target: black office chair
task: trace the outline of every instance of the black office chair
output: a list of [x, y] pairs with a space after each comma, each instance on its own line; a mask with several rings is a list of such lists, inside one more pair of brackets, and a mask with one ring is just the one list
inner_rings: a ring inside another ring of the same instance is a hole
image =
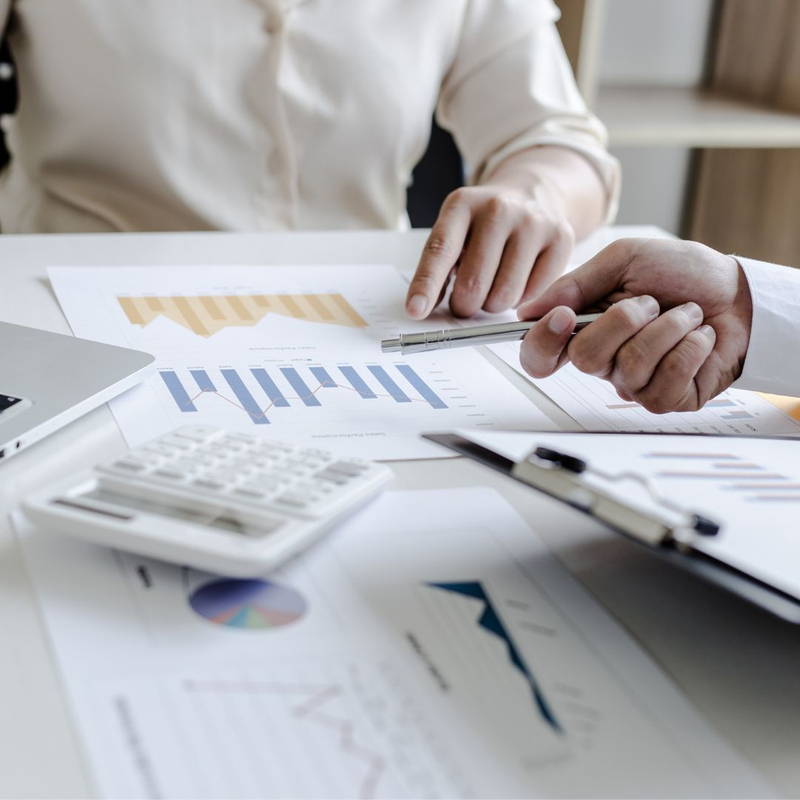
[[[15, 77], [15, 70], [7, 42], [5, 40], [0, 43], [0, 115], [13, 113], [17, 105], [17, 85]], [[8, 163], [10, 157], [5, 145], [4, 138], [0, 132], [0, 170]]]
[[407, 193], [407, 207], [412, 227], [431, 227], [436, 219], [442, 202], [449, 193], [464, 183], [463, 164], [460, 154], [451, 136], [433, 121], [428, 149], [413, 171], [413, 182]]

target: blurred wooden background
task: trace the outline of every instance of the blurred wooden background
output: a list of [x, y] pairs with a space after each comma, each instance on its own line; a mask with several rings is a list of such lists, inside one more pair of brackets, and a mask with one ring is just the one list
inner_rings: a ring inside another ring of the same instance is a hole
[[[725, 252], [733, 252], [779, 263], [800, 266], [800, 226], [798, 216], [800, 204], [800, 149], [776, 148], [703, 150], [696, 161], [696, 184], [687, 234]], [[717, 18], [708, 82], [711, 91], [766, 107], [800, 114], [800, 4], [795, 0], [722, 0]]]

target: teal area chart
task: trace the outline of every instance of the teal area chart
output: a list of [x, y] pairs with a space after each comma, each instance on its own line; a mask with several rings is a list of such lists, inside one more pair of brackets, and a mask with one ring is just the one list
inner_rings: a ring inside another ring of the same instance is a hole
[[428, 583], [429, 587], [483, 602], [483, 609], [477, 621], [478, 627], [501, 640], [506, 646], [509, 659], [512, 665], [524, 678], [530, 687], [535, 705], [542, 718], [551, 729], [560, 735], [564, 732], [562, 727], [556, 718], [533, 674], [522, 657], [517, 646], [481, 582], [477, 581]]
[[209, 581], [193, 591], [189, 597], [189, 604], [194, 612], [209, 622], [230, 628], [246, 630], [260, 630], [282, 627], [294, 623], [303, 617], [307, 610], [307, 602], [301, 594], [292, 588], [270, 581], [255, 579], [244, 580], [234, 579], [221, 579]]

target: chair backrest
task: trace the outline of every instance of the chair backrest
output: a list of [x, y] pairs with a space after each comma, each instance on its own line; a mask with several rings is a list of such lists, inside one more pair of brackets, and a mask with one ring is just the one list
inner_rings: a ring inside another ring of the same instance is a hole
[[449, 193], [464, 184], [463, 164], [460, 154], [451, 136], [433, 121], [428, 149], [413, 171], [412, 183], [407, 193], [407, 210], [413, 227], [431, 227], [436, 220], [442, 202]]
[[[3, 40], [0, 44], [0, 116], [13, 113], [16, 109], [18, 97], [16, 75], [15, 69], [7, 41]], [[6, 148], [4, 138], [0, 130], [0, 170], [9, 162], [9, 154]]]

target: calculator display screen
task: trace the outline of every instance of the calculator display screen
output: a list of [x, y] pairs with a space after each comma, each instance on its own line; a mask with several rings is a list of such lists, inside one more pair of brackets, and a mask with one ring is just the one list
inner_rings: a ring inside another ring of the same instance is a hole
[[[166, 501], [161, 497], [155, 496], [144, 498], [113, 491], [98, 485], [89, 491], [78, 496], [82, 499], [97, 501], [115, 507], [132, 511], [139, 511], [240, 534], [254, 533], [254, 526], [247, 524], [236, 518], [235, 513], [224, 507], [211, 505], [191, 508]], [[94, 510], [87, 506], [83, 506], [84, 510]]]

